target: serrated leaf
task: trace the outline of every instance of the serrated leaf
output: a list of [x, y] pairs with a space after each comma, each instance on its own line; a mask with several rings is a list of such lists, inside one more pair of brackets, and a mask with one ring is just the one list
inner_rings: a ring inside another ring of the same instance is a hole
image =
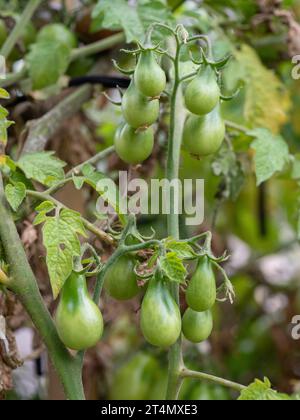
[[92, 15], [93, 19], [92, 26], [92, 30], [96, 31], [103, 28], [116, 30], [123, 29], [128, 43], [135, 41], [143, 41], [147, 28], [154, 22], [162, 22], [166, 23], [171, 20], [172, 16], [170, 9], [162, 1], [158, 0], [151, 1], [149, 0], [139, 0], [136, 6], [129, 4], [127, 0], [114, 0], [113, 2], [110, 0], [98, 0], [98, 2], [94, 8]]
[[31, 47], [31, 50], [26, 59], [29, 70], [29, 74], [32, 81], [33, 89], [38, 90], [43, 89], [49, 86], [54, 85], [67, 69], [70, 61], [70, 57], [71, 49], [66, 45], [56, 41], [43, 40], [38, 42]]
[[33, 221], [33, 225], [36, 226], [37, 226], [45, 222], [48, 218], [47, 213], [45, 212], [41, 212], [37, 214]]
[[289, 151], [288, 146], [284, 139], [279, 135], [274, 136], [268, 129], [258, 128], [248, 132], [249, 136], [255, 137], [255, 139], [250, 146], [255, 150], [255, 168], [257, 180], [257, 185], [259, 185], [263, 182], [269, 179], [277, 172], [281, 172], [289, 159]]
[[177, 256], [176, 252], [168, 252], [165, 257], [160, 258], [160, 263], [162, 270], [164, 274], [170, 281], [178, 283], [184, 283], [185, 278], [187, 273], [185, 266], [183, 264], [182, 260]]
[[80, 243], [78, 235], [86, 236], [86, 232], [82, 223], [80, 214], [71, 210], [63, 209], [60, 214], [54, 217], [48, 217], [43, 228], [43, 241], [47, 251], [47, 255], [46, 260], [53, 292], [54, 298], [56, 298], [65, 282], [73, 270], [73, 258], [80, 255]]
[[180, 259], [190, 259], [194, 257], [195, 255], [193, 249], [188, 243], [184, 242], [179, 242], [169, 237], [166, 241], [165, 246], [168, 250], [173, 252], [176, 253], [177, 257]]
[[63, 169], [66, 164], [62, 161], [54, 156], [54, 152], [38, 152], [34, 153], [30, 153], [23, 155], [17, 163], [18, 167], [24, 172], [27, 178], [37, 181], [46, 186], [51, 186], [60, 180], [64, 179], [65, 175]]
[[290, 400], [294, 399], [288, 396], [289, 395], [279, 393], [271, 388], [271, 382], [266, 378], [262, 381], [257, 379], [244, 390], [241, 393], [239, 400], [248, 400], [265, 401], [270, 400], [268, 401], [275, 400]]
[[20, 206], [25, 198], [26, 196], [26, 188], [24, 184], [22, 183], [17, 183], [16, 185], [8, 184], [5, 188], [5, 193], [7, 200], [14, 211], [17, 211]]

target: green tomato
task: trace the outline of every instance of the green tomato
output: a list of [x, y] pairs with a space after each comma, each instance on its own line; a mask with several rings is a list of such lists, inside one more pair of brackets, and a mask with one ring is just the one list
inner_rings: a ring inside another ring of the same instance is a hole
[[155, 58], [154, 52], [149, 50], [141, 52], [139, 59], [135, 72], [134, 76], [135, 82], [137, 87], [143, 95], [150, 97], [155, 97], [160, 95], [164, 90], [166, 86], [166, 77], [165, 73], [161, 67], [160, 67]]
[[148, 354], [143, 352], [135, 354], [131, 359], [118, 369], [113, 379], [109, 397], [112, 400], [143, 400], [147, 399], [156, 381], [156, 376], [159, 371], [159, 367], [155, 358]]
[[181, 314], [178, 306], [171, 295], [167, 285], [160, 279], [154, 278], [150, 280], [141, 308], [141, 329], [146, 340], [151, 344], [159, 347], [166, 348], [174, 344], [180, 336], [181, 330]]
[[57, 331], [62, 341], [68, 348], [79, 351], [85, 349], [95, 346], [100, 339], [103, 333], [103, 320], [102, 315], [98, 307], [90, 297], [87, 288], [85, 276], [72, 273], [65, 283], [62, 290], [60, 302], [57, 309], [56, 318]]
[[4, 43], [7, 37], [7, 29], [5, 23], [1, 18], [0, 20], [0, 45], [1, 47]]
[[152, 125], [158, 118], [159, 114], [159, 101], [156, 99], [152, 100], [147, 97], [140, 92], [136, 87], [133, 78], [130, 84], [122, 99], [122, 109], [123, 115], [126, 121], [131, 127], [136, 128], [148, 126]]
[[220, 89], [216, 79], [215, 71], [209, 66], [202, 66], [198, 74], [189, 84], [186, 89], [185, 94], [185, 103], [188, 110], [192, 113], [198, 115], [204, 115], [210, 113], [217, 105], [220, 99]]
[[77, 39], [74, 33], [69, 30], [65, 25], [58, 23], [54, 24], [49, 24], [43, 27], [40, 31], [37, 38], [38, 41], [55, 41], [64, 45], [65, 45], [71, 49], [77, 48]]
[[120, 300], [128, 300], [134, 297], [138, 294], [140, 289], [137, 284], [137, 277], [135, 273], [134, 274], [134, 269], [136, 262], [135, 258], [129, 255], [124, 255], [119, 258], [111, 268], [109, 268], [105, 276], [104, 283], [104, 287], [106, 291], [109, 295], [115, 299]]
[[119, 157], [125, 162], [129, 164], [137, 164], [141, 163], [148, 158], [151, 154], [153, 150], [154, 144], [154, 133], [152, 128], [150, 127], [142, 131], [141, 130], [137, 130], [126, 124], [122, 129], [117, 131], [114, 142], [116, 151]]
[[204, 312], [212, 308], [215, 303], [216, 299], [216, 283], [215, 276], [213, 270], [212, 265], [208, 257], [205, 256], [200, 259], [196, 270], [188, 284], [186, 292], [186, 302], [190, 308], [197, 312]]
[[204, 157], [218, 152], [223, 142], [225, 135], [225, 124], [221, 117], [219, 104], [212, 112], [204, 116], [189, 115], [185, 123], [183, 135], [183, 149], [192, 154], [200, 157]]
[[190, 341], [194, 343], [199, 343], [204, 341], [208, 339], [211, 334], [213, 327], [213, 320], [211, 311], [199, 312], [193, 311], [192, 309], [188, 308], [185, 313], [182, 320], [182, 330], [185, 337]]

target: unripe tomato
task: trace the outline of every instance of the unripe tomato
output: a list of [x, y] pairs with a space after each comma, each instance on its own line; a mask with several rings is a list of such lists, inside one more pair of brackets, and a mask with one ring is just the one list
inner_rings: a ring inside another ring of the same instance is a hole
[[188, 110], [192, 113], [198, 115], [204, 115], [210, 113], [217, 105], [220, 99], [220, 89], [216, 79], [215, 71], [209, 66], [202, 66], [198, 74], [189, 84], [186, 89], [185, 96], [185, 103]]
[[179, 337], [181, 330], [181, 316], [179, 308], [172, 296], [166, 284], [160, 279], [154, 278], [150, 280], [141, 308], [141, 329], [146, 340], [152, 345], [165, 348], [174, 344]]
[[40, 31], [37, 37], [38, 41], [55, 41], [64, 45], [72, 49], [77, 47], [77, 40], [75, 34], [68, 29], [65, 25], [58, 23], [53, 24], [49, 24], [43, 27]]
[[152, 125], [158, 118], [159, 114], [159, 103], [158, 99], [152, 100], [144, 95], [136, 88], [133, 78], [130, 84], [122, 99], [122, 109], [124, 118], [131, 127], [136, 128]]
[[105, 276], [104, 283], [104, 287], [106, 291], [109, 295], [115, 299], [120, 300], [128, 300], [136, 296], [139, 292], [139, 288], [137, 284], [137, 277], [134, 271], [135, 264], [136, 262], [135, 258], [129, 255], [122, 255], [111, 268], [109, 268]]
[[63, 343], [69, 348], [78, 351], [92, 347], [97, 344], [101, 337], [103, 332], [103, 320], [102, 315], [98, 307], [92, 300], [88, 292], [85, 277], [76, 273], [72, 273], [65, 283], [62, 290], [60, 302], [57, 309], [56, 318], [57, 331]]
[[221, 146], [225, 136], [225, 124], [221, 116], [219, 104], [212, 112], [202, 117], [193, 115], [190, 115], [187, 119], [185, 123], [183, 135], [183, 149], [192, 154], [200, 157], [204, 157], [218, 152]]
[[166, 86], [166, 77], [165, 73], [162, 69], [157, 62], [153, 51], [147, 50], [141, 53], [138, 62], [135, 72], [134, 76], [135, 82], [137, 87], [143, 95], [150, 97], [155, 97], [160, 95], [164, 90]]
[[156, 376], [159, 371], [159, 367], [155, 358], [148, 354], [143, 352], [135, 354], [131, 359], [118, 369], [115, 376], [114, 376], [110, 392], [110, 399], [115, 400], [146, 400], [149, 394], [156, 381]]
[[211, 334], [213, 327], [213, 321], [212, 314], [210, 310], [203, 312], [198, 312], [191, 310], [193, 309], [188, 308], [185, 313], [182, 320], [182, 330], [185, 337], [190, 341], [194, 343], [199, 343], [208, 339]]
[[212, 308], [215, 303], [216, 299], [216, 282], [214, 273], [212, 267], [211, 263], [207, 256], [200, 259], [196, 270], [188, 284], [186, 292], [186, 301], [189, 307], [195, 311], [199, 312], [203, 312], [208, 310]]
[[117, 131], [114, 142], [116, 151], [120, 158], [125, 162], [129, 164], [136, 164], [141, 163], [148, 158], [151, 154], [153, 150], [154, 144], [154, 133], [152, 128], [150, 127], [144, 130], [137, 130], [126, 124], [122, 129]]

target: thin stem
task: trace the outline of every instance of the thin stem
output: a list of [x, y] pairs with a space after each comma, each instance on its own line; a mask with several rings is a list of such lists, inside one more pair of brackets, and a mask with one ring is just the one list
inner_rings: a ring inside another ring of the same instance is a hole
[[75, 167], [66, 174], [66, 177], [69, 177], [73, 175], [73, 174], [76, 175], [80, 174], [84, 166], [88, 164], [92, 165], [96, 164], [101, 160], [105, 159], [115, 151], [115, 147], [111, 146], [100, 152], [95, 155], [89, 159]]
[[[171, 99], [170, 126], [168, 145], [168, 153], [166, 173], [166, 178], [171, 181], [179, 178], [180, 152], [185, 113], [182, 104], [182, 93], [180, 87], [180, 54], [181, 44], [176, 34], [176, 52], [174, 66], [175, 73], [174, 84]], [[182, 381], [180, 377], [180, 371], [183, 365], [181, 343], [181, 336], [176, 343], [171, 348], [169, 352], [169, 365], [168, 382], [166, 400], [177, 400]], [[168, 216], [168, 235], [176, 239], [180, 239], [179, 226], [179, 217], [177, 209], [177, 198], [173, 188], [170, 195], [170, 213]], [[171, 284], [171, 292], [174, 299], [179, 307], [179, 286], [175, 284]]]
[[8, 73], [5, 77], [5, 79], [0, 79], [0, 87], [6, 88], [20, 81], [25, 77], [27, 73], [27, 69], [25, 65], [24, 65], [22, 69], [19, 71], [15, 73]]
[[250, 129], [246, 127], [238, 124], [231, 121], [226, 120], [225, 123], [228, 128], [231, 128], [235, 130], [239, 131], [243, 133], [247, 133], [249, 130]]
[[0, 51], [0, 55], [4, 56], [4, 58], [7, 58], [13, 49], [15, 45], [19, 39], [21, 37], [25, 27], [31, 19], [34, 13], [40, 4], [41, 4], [42, 0], [29, 0], [25, 9], [23, 13], [10, 34], [3, 45]]
[[[88, 230], [96, 236], [101, 240], [110, 245], [114, 245], [114, 239], [109, 235], [105, 232], [98, 228], [93, 224], [86, 219], [82, 217], [82, 222], [86, 229]], [[43, 192], [40, 192], [31, 190], [27, 190], [26, 193], [27, 195], [38, 199], [41, 201], [49, 201], [53, 203], [58, 207], [61, 208], [68, 209], [68, 207], [50, 195]]]
[[71, 61], [77, 60], [77, 59], [85, 57], [96, 54], [102, 51], [109, 49], [117, 44], [121, 43], [125, 41], [125, 36], [123, 32], [115, 34], [109, 37], [93, 43], [89, 45], [79, 48], [73, 50], [71, 56]]
[[181, 372], [181, 374], [180, 374], [182, 378], [192, 378], [212, 382], [219, 385], [230, 388], [239, 392], [242, 392], [246, 387], [242, 385], [222, 378], [211, 375], [205, 373], [189, 370], [184, 368]]

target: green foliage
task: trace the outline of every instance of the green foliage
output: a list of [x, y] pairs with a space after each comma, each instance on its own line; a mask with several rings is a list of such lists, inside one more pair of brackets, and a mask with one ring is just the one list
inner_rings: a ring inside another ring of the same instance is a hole
[[271, 388], [271, 383], [266, 377], [263, 382], [257, 379], [257, 380], [246, 388], [240, 395], [239, 400], [254, 400], [261, 401], [292, 400], [292, 398], [287, 395], [279, 393]]
[[179, 283], [183, 283], [185, 279], [187, 273], [182, 261], [178, 256], [179, 255], [175, 252], [168, 252], [165, 257], [162, 257], [160, 261], [161, 267], [164, 274], [170, 281]]
[[8, 201], [10, 205], [14, 211], [17, 211], [20, 206], [25, 198], [26, 196], [26, 188], [24, 184], [19, 182], [15, 185], [9, 184], [5, 187], [5, 194]]
[[139, 0], [136, 7], [129, 4], [127, 0], [116, 0], [112, 2], [109, 0], [99, 0], [93, 11], [93, 19], [92, 30], [96, 31], [102, 28], [117, 30], [123, 29], [128, 43], [135, 41], [142, 41], [149, 26], [154, 22], [160, 22], [167, 23], [172, 20], [170, 10], [166, 8], [164, 0], [157, 0], [153, 1], [147, 0]]
[[255, 168], [257, 179], [257, 185], [259, 185], [263, 182], [271, 178], [277, 171], [282, 171], [289, 160], [289, 152], [288, 145], [280, 135], [274, 136], [268, 129], [262, 128], [258, 128], [248, 132], [249, 136], [255, 137], [255, 139], [250, 146], [255, 150]]
[[54, 156], [54, 152], [37, 152], [33, 153], [29, 153], [24, 155], [18, 160], [17, 164], [20, 169], [24, 172], [27, 178], [37, 181], [46, 186], [50, 186], [64, 179], [64, 173], [63, 169], [66, 164], [62, 161]]
[[53, 209], [49, 202], [44, 204], [36, 209], [40, 212], [39, 218], [35, 224], [44, 222], [43, 230], [43, 242], [47, 252], [46, 260], [52, 288], [54, 297], [57, 297], [66, 280], [72, 272], [74, 267], [74, 257], [79, 256], [81, 248], [78, 234], [86, 238], [86, 233], [79, 213], [71, 210], [65, 209], [56, 212], [53, 217], [46, 214]]

